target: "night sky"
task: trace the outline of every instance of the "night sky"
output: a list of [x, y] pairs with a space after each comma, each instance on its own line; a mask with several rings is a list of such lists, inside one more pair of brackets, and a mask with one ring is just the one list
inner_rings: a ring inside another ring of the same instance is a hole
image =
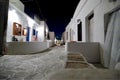
[[29, 16], [33, 18], [33, 15], [37, 15], [41, 20], [45, 20], [48, 26], [50, 31], [54, 31], [56, 36], [56, 37], [60, 38], [62, 34], [65, 30], [65, 28], [70, 21], [73, 16], [73, 15], [78, 4], [80, 0], [20, 0], [24, 3], [25, 7], [25, 11]]

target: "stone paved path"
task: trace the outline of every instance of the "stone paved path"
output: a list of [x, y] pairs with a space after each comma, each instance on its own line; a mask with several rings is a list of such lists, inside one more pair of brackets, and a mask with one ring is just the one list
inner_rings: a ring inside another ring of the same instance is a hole
[[120, 72], [116, 70], [100, 69], [89, 63], [88, 63], [86, 59], [81, 53], [69, 52], [67, 55], [67, 60], [65, 69], [64, 69], [60, 71], [52, 72], [47, 76], [47, 80], [120, 80]]
[[39, 54], [27, 55], [6, 55], [2, 57], [0, 57], [0, 80], [45, 80], [45, 78], [50, 72], [57, 71], [61, 70], [65, 68], [66, 56], [67, 55], [65, 51], [63, 46], [61, 47], [55, 47], [51, 48], [52, 50], [47, 52], [37, 53]]
[[0, 57], [0, 80], [120, 80], [120, 71], [112, 70], [103, 69], [99, 69], [92, 67], [93, 68], [86, 67], [82, 65], [82, 69], [81, 66], [81, 65], [75, 62], [73, 63], [67, 61], [85, 61], [82, 57], [74, 55], [68, 55], [65, 51], [63, 46], [58, 46], [60, 47], [54, 47], [49, 50], [40, 53], [29, 55], [7, 55]]

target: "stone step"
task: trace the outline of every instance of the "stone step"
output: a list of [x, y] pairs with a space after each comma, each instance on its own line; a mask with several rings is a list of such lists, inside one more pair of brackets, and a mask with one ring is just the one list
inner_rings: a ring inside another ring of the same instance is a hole
[[82, 61], [67, 61], [66, 64], [65, 68], [72, 68], [76, 69], [81, 68], [89, 68], [90, 67], [86, 62]]
[[120, 71], [114, 70], [100, 69], [65, 69], [60, 71], [54, 72], [52, 73], [47, 76], [47, 80], [120, 80], [120, 76], [119, 78], [120, 74]]
[[80, 53], [68, 53], [68, 55], [75, 56], [82, 56], [82, 54]]
[[86, 60], [82, 57], [84, 56], [79, 55], [75, 55], [71, 54], [73, 55], [69, 54], [67, 57], [68, 60], [79, 61], [84, 61]]

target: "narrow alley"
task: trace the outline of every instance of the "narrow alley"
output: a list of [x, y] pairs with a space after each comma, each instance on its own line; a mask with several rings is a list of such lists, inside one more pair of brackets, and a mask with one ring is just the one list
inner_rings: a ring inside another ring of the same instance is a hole
[[120, 0], [62, 0], [6, 0], [0, 0], [0, 40], [0, 80], [120, 80], [120, 30]]
[[[97, 79], [104, 80], [119, 80], [119, 72], [116, 70], [99, 69], [86, 61], [86, 60], [83, 55], [78, 54], [74, 55], [75, 54], [67, 54], [64, 49], [64, 46], [56, 46], [51, 48], [50, 48], [45, 51], [38, 53], [30, 55], [6, 55], [0, 58], [0, 80], [77, 80], [81, 79], [88, 80], [99, 80]], [[94, 73], [94, 77], [93, 75]]]

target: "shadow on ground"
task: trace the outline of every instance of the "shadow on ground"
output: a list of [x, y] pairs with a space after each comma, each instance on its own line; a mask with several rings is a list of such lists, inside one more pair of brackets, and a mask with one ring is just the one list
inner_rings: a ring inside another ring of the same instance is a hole
[[[48, 52], [52, 50], [53, 49], [47, 49], [45, 50], [33, 53], [29, 53], [28, 55], [38, 54]], [[26, 53], [26, 55], [27, 55], [27, 54]]]

